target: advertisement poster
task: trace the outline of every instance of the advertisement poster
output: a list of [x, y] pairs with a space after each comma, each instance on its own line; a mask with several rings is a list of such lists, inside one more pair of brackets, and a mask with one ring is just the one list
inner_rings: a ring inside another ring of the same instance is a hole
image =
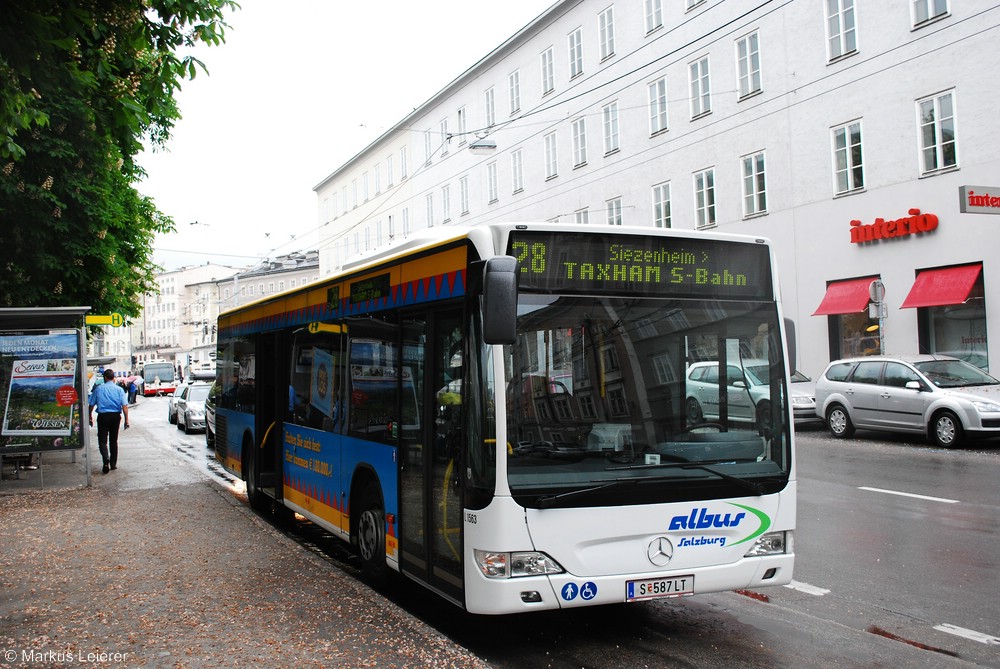
[[0, 401], [4, 402], [0, 432], [0, 453], [12, 453], [81, 448], [81, 418], [79, 412], [78, 378], [80, 367], [79, 334], [75, 330], [28, 332], [0, 332]]

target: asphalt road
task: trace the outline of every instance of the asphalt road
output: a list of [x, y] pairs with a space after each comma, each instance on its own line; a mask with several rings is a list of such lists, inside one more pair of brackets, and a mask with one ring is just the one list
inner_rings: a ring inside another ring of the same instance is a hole
[[[499, 617], [470, 616], [416, 586], [401, 582], [383, 593], [411, 614], [421, 618], [495, 667], [591, 667], [595, 668], [640, 667], [834, 667], [841, 669], [880, 667], [1000, 667], [1000, 494], [1000, 442], [989, 443], [955, 451], [941, 451], [920, 440], [860, 432], [853, 440], [836, 440], [819, 428], [798, 431], [799, 508], [795, 544], [797, 559], [793, 586], [590, 609]], [[165, 399], [146, 400], [143, 413], [162, 409], [162, 426], [147, 424], [156, 441], [197, 470], [238, 492], [241, 486], [218, 467], [207, 453], [203, 434], [186, 435], [166, 421]], [[344, 545], [306, 522], [292, 533], [304, 549], [326, 556], [332, 568], [357, 575], [355, 561]]]

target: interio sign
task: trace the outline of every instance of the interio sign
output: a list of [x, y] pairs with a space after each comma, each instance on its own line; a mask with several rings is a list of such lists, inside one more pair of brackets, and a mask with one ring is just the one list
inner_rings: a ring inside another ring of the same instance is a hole
[[850, 220], [851, 230], [851, 243], [858, 244], [929, 232], [934, 230], [938, 227], [939, 219], [935, 214], [923, 214], [918, 208], [908, 209], [909, 216], [893, 220], [886, 220], [882, 218], [876, 218], [872, 224], [865, 225], [859, 220]]
[[960, 212], [965, 213], [1000, 214], [1000, 188], [983, 186], [964, 185], [959, 188], [960, 201]]

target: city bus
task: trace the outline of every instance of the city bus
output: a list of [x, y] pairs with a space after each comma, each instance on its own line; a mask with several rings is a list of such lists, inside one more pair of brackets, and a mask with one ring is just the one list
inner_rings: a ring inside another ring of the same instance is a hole
[[[245, 483], [250, 505], [287, 521], [298, 514], [352, 545], [368, 580], [376, 585], [401, 574], [474, 614], [500, 614], [589, 606], [787, 584], [793, 578], [796, 483], [788, 383], [790, 368], [771, 246], [767, 240], [718, 233], [641, 228], [514, 223], [432, 229], [346, 266], [336, 275], [220, 314], [215, 458]], [[702, 372], [697, 400], [689, 391], [688, 368], [706, 360], [724, 382], [707, 394]], [[755, 391], [739, 372], [753, 362]], [[733, 411], [732, 404], [751, 401], [754, 411]]]
[[173, 363], [163, 360], [146, 362], [142, 369], [143, 388], [142, 392], [144, 397], [167, 395], [171, 394], [176, 390], [175, 372]]

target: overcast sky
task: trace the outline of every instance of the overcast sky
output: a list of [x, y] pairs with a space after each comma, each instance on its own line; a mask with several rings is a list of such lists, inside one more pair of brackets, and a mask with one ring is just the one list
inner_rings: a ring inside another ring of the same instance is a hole
[[194, 53], [210, 70], [185, 84], [177, 99], [183, 117], [177, 124], [165, 151], [147, 152], [139, 159], [149, 175], [138, 190], [153, 198], [158, 208], [176, 221], [177, 232], [156, 239], [154, 261], [168, 270], [211, 262], [242, 268], [260, 258], [317, 248], [318, 207], [313, 187], [392, 126], [548, 8], [555, 0], [507, 0], [499, 4], [482, 0], [385, 0], [378, 2], [331, 0], [239, 0], [242, 9], [230, 15], [226, 44], [201, 48]]

